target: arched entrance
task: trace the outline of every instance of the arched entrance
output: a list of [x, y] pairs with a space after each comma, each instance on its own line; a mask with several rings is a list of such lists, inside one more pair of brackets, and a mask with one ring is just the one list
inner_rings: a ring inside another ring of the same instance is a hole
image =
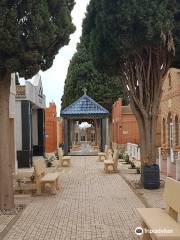
[[[100, 151], [103, 151], [106, 144], [108, 144], [109, 135], [108, 124], [108, 120], [109, 112], [104, 108], [88, 96], [85, 91], [83, 96], [66, 108], [61, 111], [61, 116], [64, 120], [64, 150], [65, 154], [78, 155], [97, 155], [97, 150], [92, 146], [99, 146]], [[73, 146], [79, 145], [79, 151], [73, 151]]]

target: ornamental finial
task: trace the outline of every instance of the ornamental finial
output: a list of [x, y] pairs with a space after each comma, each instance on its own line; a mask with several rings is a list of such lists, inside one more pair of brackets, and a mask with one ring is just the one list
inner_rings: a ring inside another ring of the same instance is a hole
[[87, 89], [85, 88], [83, 88], [84, 95], [88, 94], [87, 93]]

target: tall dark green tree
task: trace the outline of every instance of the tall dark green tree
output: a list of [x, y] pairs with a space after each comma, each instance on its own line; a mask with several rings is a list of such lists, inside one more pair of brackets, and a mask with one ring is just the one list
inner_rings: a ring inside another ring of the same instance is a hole
[[109, 77], [104, 73], [100, 73], [96, 70], [94, 66], [87, 50], [83, 43], [78, 45], [77, 50], [70, 63], [64, 89], [64, 94], [62, 98], [62, 110], [69, 105], [81, 96], [83, 92], [83, 88], [86, 88], [88, 95], [92, 97], [96, 101], [111, 112], [112, 106], [115, 100], [116, 100], [120, 97], [123, 99], [124, 103], [127, 103], [127, 98], [123, 92], [123, 88], [119, 81], [118, 77]]
[[91, 0], [83, 27], [83, 33], [86, 37], [86, 44], [90, 51], [93, 62], [97, 69], [110, 75], [112, 74], [120, 77], [124, 85], [124, 89], [127, 93], [129, 97], [132, 109], [137, 119], [140, 132], [141, 150], [141, 156], [142, 164], [151, 164], [156, 162], [156, 152], [155, 148], [156, 140], [157, 116], [158, 118], [160, 100], [162, 92], [162, 86], [166, 75], [169, 68], [172, 64], [175, 52], [176, 52], [176, 61], [174, 62], [177, 66], [179, 62], [179, 11], [179, 1], [159, 0], [116, 0], [112, 1], [106, 0]]
[[12, 173], [13, 165], [15, 164], [14, 133], [14, 123], [12, 119], [9, 119], [9, 97], [10, 91], [11, 73], [18, 72], [20, 77], [30, 78], [41, 70], [45, 71], [52, 66], [54, 59], [60, 48], [69, 43], [69, 36], [75, 29], [74, 25], [72, 24], [71, 11], [74, 5], [74, 0], [29, 0], [25, 1], [13, 0], [1, 0], [0, 3], [0, 117], [1, 121], [0, 128], [0, 203], [0, 209], [8, 209], [14, 207], [13, 192]]

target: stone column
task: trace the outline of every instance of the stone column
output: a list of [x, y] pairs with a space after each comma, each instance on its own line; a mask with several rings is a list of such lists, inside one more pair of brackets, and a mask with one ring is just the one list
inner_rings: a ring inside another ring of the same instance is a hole
[[160, 171], [162, 170], [162, 160], [161, 147], [159, 147], [158, 150], [158, 158], [159, 162], [158, 160]]
[[102, 126], [101, 133], [101, 145], [102, 151], [104, 151], [106, 143], [106, 118], [104, 118], [100, 121], [102, 121], [101, 128]]
[[138, 145], [136, 145], [136, 154], [135, 158], [137, 161], [138, 157]]
[[70, 135], [69, 144], [72, 146], [74, 143], [74, 122], [72, 119], [68, 121], [70, 122], [69, 126], [70, 124], [70, 130], [69, 128], [70, 133], [69, 137]]
[[96, 133], [96, 139], [97, 143], [101, 149], [100, 133], [100, 123], [98, 125], [98, 120], [100, 122], [100, 119], [95, 119], [95, 123]]
[[179, 181], [180, 181], [180, 152], [178, 152], [178, 158], [176, 162], [176, 180]]
[[139, 160], [141, 160], [140, 155], [140, 147], [138, 147], [138, 156], [137, 160], [141, 161]]
[[106, 143], [109, 147], [110, 145], [110, 140], [109, 127], [109, 120], [110, 119], [106, 118]]
[[64, 119], [64, 151], [65, 155], [67, 155], [69, 150], [69, 140], [68, 125], [68, 119]]

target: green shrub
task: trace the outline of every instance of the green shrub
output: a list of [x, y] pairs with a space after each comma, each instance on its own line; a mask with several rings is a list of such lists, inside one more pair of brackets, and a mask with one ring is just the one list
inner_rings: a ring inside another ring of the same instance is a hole
[[137, 174], [141, 174], [140, 167], [135, 168], [137, 169]]
[[125, 159], [126, 164], [130, 164], [129, 155], [128, 154], [124, 154], [123, 157], [124, 161]]
[[137, 168], [136, 167], [134, 163], [135, 162], [130, 162], [132, 170], [133, 169]]

